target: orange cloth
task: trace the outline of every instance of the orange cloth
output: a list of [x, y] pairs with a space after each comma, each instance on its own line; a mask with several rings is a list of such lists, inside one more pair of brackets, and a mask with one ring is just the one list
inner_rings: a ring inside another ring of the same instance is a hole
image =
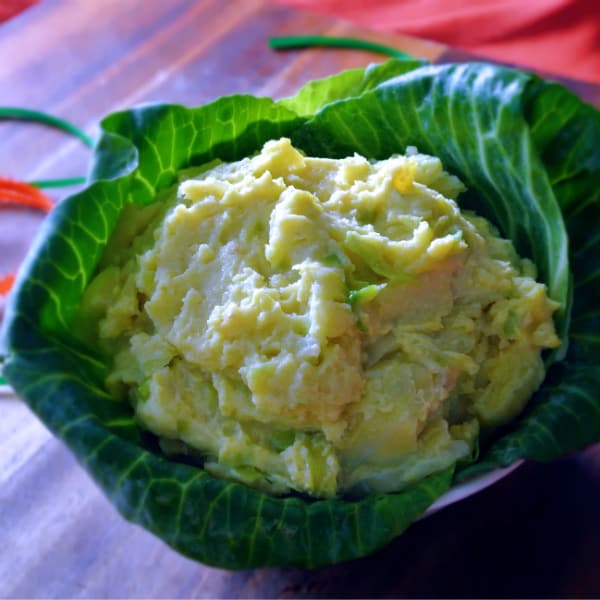
[[1, 23], [16, 15], [23, 10], [31, 6], [37, 2], [37, 0], [0, 0], [0, 23]]
[[436, 41], [492, 59], [583, 80], [600, 83], [600, 0], [272, 0], [276, 3], [288, 5], [346, 19], [368, 28], [384, 32], [395, 32]]

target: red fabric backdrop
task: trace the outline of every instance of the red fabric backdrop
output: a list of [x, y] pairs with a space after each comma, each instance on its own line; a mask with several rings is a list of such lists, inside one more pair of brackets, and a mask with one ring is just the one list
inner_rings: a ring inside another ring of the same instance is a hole
[[600, 0], [271, 0], [276, 3], [289, 5], [346, 19], [374, 30], [402, 33], [440, 42], [490, 58], [579, 79], [600, 83]]
[[0, 23], [14, 16], [26, 8], [36, 3], [38, 0], [0, 0]]

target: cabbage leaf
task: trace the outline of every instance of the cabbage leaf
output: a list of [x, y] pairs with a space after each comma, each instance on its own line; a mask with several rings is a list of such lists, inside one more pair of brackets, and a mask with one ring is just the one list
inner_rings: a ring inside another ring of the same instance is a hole
[[[277, 565], [319, 566], [367, 555], [401, 533], [456, 481], [525, 458], [548, 461], [600, 439], [600, 370], [595, 359], [600, 353], [600, 133], [600, 113], [562, 87], [518, 70], [477, 63], [433, 67], [420, 62], [392, 60], [377, 66], [345, 72], [307, 85], [294, 97], [279, 101], [249, 96], [226, 96], [204, 106], [151, 105], [111, 114], [103, 120], [88, 188], [60, 203], [49, 216], [18, 277], [6, 311], [0, 344], [4, 376], [52, 432], [62, 439], [124, 517], [149, 529], [179, 552], [210, 565], [233, 569]], [[479, 460], [437, 473], [396, 494], [374, 494], [362, 499], [311, 500], [297, 495], [278, 499], [239, 484], [214, 478], [196, 466], [174, 461], [161, 454], [156, 439], [139, 428], [128, 405], [112, 398], [102, 386], [109, 366], [73, 334], [73, 323], [83, 290], [89, 282], [125, 204], [148, 204], [175, 181], [178, 170], [215, 159], [236, 160], [258, 151], [265, 141], [285, 135], [309, 154], [337, 157], [359, 152], [371, 158], [383, 158], [413, 145], [442, 159], [446, 169], [462, 178], [470, 190], [459, 202], [491, 219], [503, 234], [513, 239], [519, 252], [535, 261], [552, 297], [561, 304], [556, 324], [565, 344], [548, 359], [548, 377], [519, 420], [482, 443]]]

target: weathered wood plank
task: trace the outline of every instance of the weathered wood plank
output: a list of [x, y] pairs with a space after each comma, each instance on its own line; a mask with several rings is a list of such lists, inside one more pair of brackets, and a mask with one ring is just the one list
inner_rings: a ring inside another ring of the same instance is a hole
[[[491, 489], [414, 525], [404, 536], [379, 553], [367, 559], [312, 572], [295, 569], [272, 569], [233, 573], [205, 567], [180, 556], [150, 534], [122, 519], [67, 451], [18, 400], [0, 396], [0, 597], [156, 598], [215, 597], [524, 596], [599, 596], [600, 591], [595, 534], [600, 525], [597, 501], [600, 491], [598, 447], [549, 466], [527, 465]], [[265, 4], [258, 0], [126, 0], [43, 0], [38, 6], [0, 28], [0, 103], [39, 108], [71, 120], [93, 134], [102, 115], [138, 102], [159, 101], [199, 104], [224, 94], [243, 92], [280, 97], [291, 93], [308, 80], [380, 59], [376, 54], [344, 50], [303, 50], [278, 53], [267, 48], [266, 39], [274, 35], [317, 33], [371, 37], [434, 61], [446, 50], [437, 44], [370, 34], [348, 24]], [[0, 123], [0, 174], [19, 178], [72, 176], [86, 172], [90, 153], [78, 142], [40, 127]], [[27, 211], [0, 212], [0, 274], [17, 266], [41, 218]]]

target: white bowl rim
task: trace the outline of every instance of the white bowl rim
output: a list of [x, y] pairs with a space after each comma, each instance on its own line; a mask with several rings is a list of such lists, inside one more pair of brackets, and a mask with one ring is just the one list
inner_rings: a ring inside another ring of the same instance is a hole
[[477, 493], [501, 480], [510, 474], [525, 462], [522, 458], [508, 467], [496, 469], [490, 472], [474, 478], [457, 485], [443, 495], [426, 510], [421, 517], [422, 518], [429, 516], [448, 506]]

